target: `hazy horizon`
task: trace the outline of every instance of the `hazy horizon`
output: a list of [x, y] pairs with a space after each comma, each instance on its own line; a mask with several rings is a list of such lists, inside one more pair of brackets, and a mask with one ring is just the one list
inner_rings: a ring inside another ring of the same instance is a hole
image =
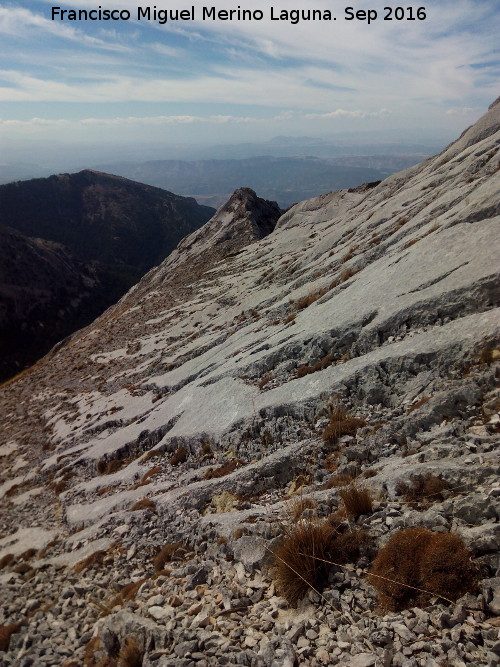
[[[110, 161], [114, 152], [135, 154], [142, 147], [145, 161], [166, 150], [172, 152], [203, 146], [267, 142], [277, 136], [331, 138], [347, 133], [368, 137], [406, 136], [406, 141], [443, 146], [481, 116], [498, 94], [499, 60], [497, 42], [500, 29], [498, 14], [489, 0], [432, 0], [425, 4], [425, 19], [383, 21], [385, 3], [373, 2], [379, 13], [376, 21], [346, 20], [343, 8], [325, 0], [317, 0], [309, 9], [334, 12], [336, 20], [298, 21], [270, 20], [270, 5], [262, 0], [253, 0], [251, 11], [262, 11], [263, 20], [201, 20], [202, 2], [193, 0], [196, 21], [137, 20], [137, 2], [124, 0], [117, 4], [101, 0], [68, 0], [60, 9], [118, 8], [131, 14], [129, 21], [75, 21], [52, 19], [50, 0], [14, 0], [0, 8], [0, 32], [3, 38], [0, 96], [3, 105], [0, 132], [1, 161], [51, 162], [79, 152], [97, 161]], [[291, 0], [282, 0], [276, 12], [298, 6]], [[230, 0], [223, 0], [216, 5], [217, 11], [236, 7]], [[157, 1], [156, 8], [180, 9], [184, 7]]]

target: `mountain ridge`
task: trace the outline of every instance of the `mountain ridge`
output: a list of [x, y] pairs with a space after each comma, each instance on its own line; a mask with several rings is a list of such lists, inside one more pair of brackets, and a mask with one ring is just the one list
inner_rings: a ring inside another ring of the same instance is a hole
[[[177, 244], [183, 236], [200, 226], [212, 215], [213, 209], [200, 206], [193, 200], [123, 178], [85, 169], [77, 174], [65, 174], [0, 186], [0, 224], [11, 230], [8, 234], [4, 233], [0, 253], [0, 306], [5, 313], [0, 326], [0, 377], [5, 379], [39, 358], [58, 341], [91, 321], [118, 299], [149, 269], [160, 262]], [[40, 272], [40, 277], [33, 268], [34, 262]], [[25, 279], [28, 275], [32, 277], [29, 285]]]

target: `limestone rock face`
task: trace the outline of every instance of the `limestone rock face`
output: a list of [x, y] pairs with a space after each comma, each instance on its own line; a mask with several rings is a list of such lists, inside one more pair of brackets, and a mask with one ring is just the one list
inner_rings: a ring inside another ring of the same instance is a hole
[[[86, 585], [105, 591], [111, 580], [138, 586], [135, 600], [98, 593], [109, 619], [95, 629], [95, 658], [104, 659], [107, 645], [121, 646], [125, 621], [133, 624], [148, 664], [391, 664], [436, 663], [487, 664], [496, 649], [490, 617], [499, 606], [493, 585], [469, 594], [452, 622], [440, 599], [427, 609], [377, 617], [375, 594], [362, 575], [374, 553], [395, 531], [412, 526], [460, 534], [488, 582], [499, 579], [498, 536], [499, 499], [497, 447], [500, 400], [497, 384], [499, 351], [500, 106], [496, 104], [443, 153], [375, 185], [329, 193], [296, 205], [284, 213], [242, 187], [204, 227], [185, 238], [161, 265], [153, 269], [116, 304], [20, 379], [2, 390], [4, 480], [0, 489], [10, 506], [1, 533], [35, 524], [60, 532], [60, 541], [39, 558], [46, 579], [66, 552], [95, 549], [94, 562], [78, 587], [85, 598]], [[324, 593], [327, 606], [314, 607], [320, 597], [312, 590], [296, 611], [288, 610], [267, 569], [268, 556], [299, 516], [325, 516], [342, 507], [339, 478], [360, 482], [373, 494], [374, 512], [349, 523], [367, 529], [373, 543], [352, 570], [334, 572]], [[321, 437], [337, 408], [359, 420], [336, 440]], [[13, 646], [35, 656], [38, 630], [33, 625], [30, 645], [23, 646], [23, 629]], [[7, 568], [8, 593], [15, 599], [23, 582]], [[82, 615], [80, 604], [71, 613], [83, 627], [96, 618]], [[102, 539], [112, 539], [119, 545], [104, 551]], [[152, 558], [167, 544], [164, 561]], [[127, 615], [114, 608], [128, 605]], [[60, 504], [54, 514], [54, 493]]]

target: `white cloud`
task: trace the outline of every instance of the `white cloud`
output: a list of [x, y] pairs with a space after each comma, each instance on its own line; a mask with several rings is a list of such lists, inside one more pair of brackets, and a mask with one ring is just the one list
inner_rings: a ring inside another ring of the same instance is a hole
[[49, 34], [56, 37], [78, 43], [83, 46], [115, 51], [127, 52], [131, 49], [123, 45], [94, 37], [86, 34], [82, 31], [77, 30], [72, 26], [64, 24], [60, 25], [42, 16], [27, 9], [19, 7], [0, 7], [0, 34], [8, 35], [18, 37], [24, 37], [31, 31]]

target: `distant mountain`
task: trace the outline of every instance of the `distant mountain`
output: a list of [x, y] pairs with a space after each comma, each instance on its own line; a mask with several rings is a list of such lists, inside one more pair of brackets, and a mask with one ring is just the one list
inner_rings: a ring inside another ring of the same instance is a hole
[[119, 177], [87, 170], [76, 174], [65, 174], [0, 186], [0, 377], [4, 378], [32, 362], [63, 337], [91, 321], [117, 300], [151, 268], [161, 262], [176, 246], [183, 237], [201, 227], [215, 212], [212, 208], [198, 205], [194, 200]]
[[264, 198], [277, 201], [281, 207], [286, 208], [292, 204], [328, 191], [352, 187], [368, 181], [382, 180], [395, 171], [408, 167], [424, 159], [425, 155], [411, 156], [353, 156], [328, 160], [312, 157], [276, 157], [262, 156], [245, 159], [215, 159], [191, 161], [173, 160], [158, 160], [141, 163], [114, 163], [102, 166], [104, 170], [157, 186], [195, 197], [199, 201], [219, 206], [227, 199], [232, 191], [243, 185], [258, 191]]

